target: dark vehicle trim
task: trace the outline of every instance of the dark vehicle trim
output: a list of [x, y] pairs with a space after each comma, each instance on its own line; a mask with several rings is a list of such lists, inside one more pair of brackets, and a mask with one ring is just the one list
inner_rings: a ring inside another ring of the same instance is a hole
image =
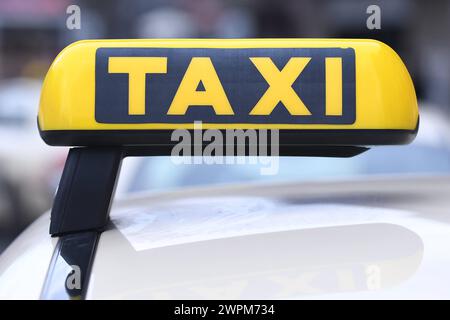
[[[48, 300], [76, 300], [85, 299], [89, 281], [91, 270], [100, 233], [94, 232], [83, 232], [79, 233], [65, 235], [60, 238], [57, 244], [51, 260], [50, 264], [41, 295], [41, 299]], [[76, 277], [80, 277], [78, 282]]]

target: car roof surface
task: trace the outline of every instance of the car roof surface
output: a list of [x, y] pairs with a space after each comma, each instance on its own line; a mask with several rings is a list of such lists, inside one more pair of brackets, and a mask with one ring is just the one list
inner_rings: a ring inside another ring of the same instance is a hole
[[223, 187], [191, 188], [174, 192], [158, 193], [130, 197], [115, 202], [111, 214], [112, 224], [100, 239], [93, 267], [87, 297], [91, 299], [117, 298], [250, 299], [332, 298], [450, 298], [448, 287], [450, 262], [447, 246], [450, 241], [450, 177], [396, 177], [392, 176], [328, 182], [231, 185]]

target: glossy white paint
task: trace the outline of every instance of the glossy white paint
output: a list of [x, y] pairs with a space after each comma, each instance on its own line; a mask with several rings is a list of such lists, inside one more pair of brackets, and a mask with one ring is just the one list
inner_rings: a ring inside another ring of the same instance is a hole
[[104, 233], [100, 241], [87, 298], [189, 299], [204, 298], [212, 299], [345, 298], [450, 298], [448, 289], [450, 260], [446, 246], [450, 239], [450, 221], [449, 206], [450, 178], [363, 179], [359, 181], [322, 183], [253, 185], [183, 190], [179, 192], [134, 198], [115, 206], [111, 217], [116, 227]]
[[[450, 177], [399, 177], [355, 180], [346, 182], [238, 185], [225, 187], [188, 189], [178, 192], [152, 194], [116, 201], [111, 214], [114, 226], [101, 235], [93, 267], [87, 299], [123, 298], [151, 299], [156, 298], [225, 298], [275, 298], [358, 298], [450, 298], [448, 287], [450, 262], [447, 245], [450, 241]], [[44, 216], [22, 235], [0, 259], [0, 298], [38, 298], [55, 242], [48, 235], [48, 216]]]
[[38, 299], [40, 295], [57, 239], [52, 239], [48, 234], [49, 218], [49, 214], [45, 214], [39, 218], [18, 237], [5, 251], [0, 257], [0, 299]]

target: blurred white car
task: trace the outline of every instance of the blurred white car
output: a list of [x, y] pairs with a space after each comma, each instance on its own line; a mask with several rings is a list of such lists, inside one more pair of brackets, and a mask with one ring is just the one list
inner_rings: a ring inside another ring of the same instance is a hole
[[438, 107], [431, 105], [421, 104], [420, 129], [415, 140], [410, 145], [396, 146], [378, 146], [367, 152], [352, 158], [286, 157], [280, 157], [279, 170], [275, 175], [260, 175], [261, 164], [249, 164], [247, 160], [245, 165], [212, 165], [204, 164], [178, 165], [171, 161], [170, 157], [131, 157], [124, 160], [116, 193], [119, 196], [131, 193], [150, 191], [158, 191], [196, 185], [224, 184], [251, 181], [308, 181], [350, 178], [357, 176], [380, 174], [390, 175], [395, 174], [413, 174], [417, 175], [450, 173], [450, 122], [445, 114]]
[[36, 218], [40, 214], [50, 207], [52, 197], [56, 188], [59, 177], [62, 171], [67, 152], [67, 148], [49, 148], [36, 133], [37, 129], [37, 123], [36, 114], [39, 102], [41, 81], [23, 78], [0, 81], [0, 142], [0, 171], [1, 179], [10, 191], [9, 196], [4, 196], [9, 203], [8, 207], [13, 209], [0, 211], [0, 228], [20, 228]]

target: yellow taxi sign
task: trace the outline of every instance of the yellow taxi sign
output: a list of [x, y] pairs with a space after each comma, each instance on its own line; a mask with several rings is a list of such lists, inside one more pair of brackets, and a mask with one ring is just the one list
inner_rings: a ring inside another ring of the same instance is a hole
[[203, 129], [280, 129], [280, 145], [326, 145], [367, 146], [379, 144], [395, 144], [408, 143], [414, 138], [418, 124], [418, 110], [414, 87], [408, 72], [398, 55], [383, 43], [372, 40], [308, 39], [172, 39], [168, 40], [92, 40], [76, 42], [62, 51], [54, 61], [45, 79], [42, 91], [38, 120], [41, 135], [48, 144], [75, 146], [108, 145], [171, 145], [170, 134], [175, 129], [194, 130], [196, 122], [201, 122]]

